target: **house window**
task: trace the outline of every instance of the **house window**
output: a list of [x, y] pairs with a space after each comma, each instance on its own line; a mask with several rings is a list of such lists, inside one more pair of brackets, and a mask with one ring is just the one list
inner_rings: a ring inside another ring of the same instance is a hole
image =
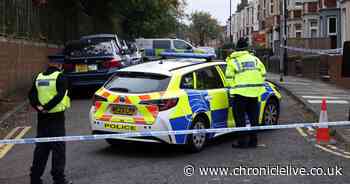
[[295, 24], [295, 30], [301, 30], [302, 28], [301, 24]]
[[301, 31], [297, 31], [296, 34], [296, 38], [301, 38], [302, 32]]
[[329, 17], [328, 20], [328, 35], [336, 35], [337, 33], [337, 21], [336, 17]]
[[317, 34], [317, 29], [311, 29], [310, 33], [310, 37], [313, 38], [317, 38], [318, 37]]
[[318, 27], [318, 23], [317, 20], [310, 20], [310, 27], [317, 28]]

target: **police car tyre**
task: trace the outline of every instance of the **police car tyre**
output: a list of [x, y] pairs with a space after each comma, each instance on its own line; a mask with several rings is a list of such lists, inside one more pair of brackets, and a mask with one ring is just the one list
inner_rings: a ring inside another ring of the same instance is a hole
[[[197, 134], [189, 134], [187, 140], [187, 150], [192, 153], [200, 152], [204, 147], [206, 143], [207, 139], [207, 135], [204, 133], [199, 133]], [[195, 119], [193, 123], [191, 128], [192, 130], [197, 129], [206, 129], [205, 122], [206, 121], [202, 119], [204, 118], [197, 118], [199, 119]]]
[[105, 139], [106, 142], [111, 146], [118, 146], [122, 144], [124, 143], [120, 140], [114, 139]]
[[278, 124], [279, 114], [280, 112], [279, 108], [279, 104], [277, 100], [273, 98], [270, 98], [266, 104], [264, 111], [263, 117], [263, 121], [262, 125], [276, 125]]

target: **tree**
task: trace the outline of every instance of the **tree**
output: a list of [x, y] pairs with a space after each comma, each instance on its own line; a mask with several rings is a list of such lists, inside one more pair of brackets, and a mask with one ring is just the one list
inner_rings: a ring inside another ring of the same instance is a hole
[[161, 37], [168, 36], [176, 33], [176, 27], [178, 20], [183, 14], [183, 8], [186, 3], [182, 0], [131, 0], [125, 1], [121, 0], [113, 1], [115, 9], [116, 15], [120, 19], [121, 25], [124, 31], [124, 36], [129, 38], [146, 37]]
[[[69, 25], [74, 25], [76, 28], [76, 39], [82, 34], [111, 33], [115, 33], [127, 39], [142, 37], [163, 37], [171, 35], [176, 35], [176, 29], [179, 19], [183, 16], [184, 12], [185, 0], [102, 0], [49, 0], [48, 4], [51, 9], [48, 11], [53, 13], [62, 17], [56, 16], [63, 21], [59, 21], [60, 26], [64, 27], [64, 41], [68, 41], [65, 36], [73, 31], [65, 28]], [[68, 40], [72, 37], [68, 36]]]
[[190, 36], [191, 42], [195, 43], [196, 45], [200, 44], [199, 45], [203, 46], [211, 40], [219, 37], [221, 32], [220, 27], [217, 20], [211, 16], [208, 12], [194, 12], [190, 17], [191, 22], [189, 30], [190, 32]]

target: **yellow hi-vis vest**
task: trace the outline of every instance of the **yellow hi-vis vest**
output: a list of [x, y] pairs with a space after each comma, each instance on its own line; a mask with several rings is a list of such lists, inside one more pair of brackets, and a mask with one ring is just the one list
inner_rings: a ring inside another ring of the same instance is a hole
[[[43, 75], [43, 73], [39, 74], [36, 80], [36, 87], [38, 92], [38, 96], [39, 102], [43, 105], [47, 104], [47, 103], [57, 95], [56, 85], [56, 81], [58, 77], [61, 72], [56, 71], [49, 75]], [[70, 107], [70, 100], [68, 96], [68, 91], [66, 91], [66, 93], [64, 97], [61, 102], [57, 104], [54, 108], [50, 109], [48, 113], [55, 113], [64, 111], [68, 108]]]
[[256, 57], [252, 55], [247, 51], [241, 51], [239, 52], [235, 52], [230, 55], [226, 60], [227, 64], [226, 72], [225, 77], [226, 75], [226, 84], [230, 89], [230, 94], [232, 95], [236, 94], [247, 97], [259, 97], [266, 91], [264, 86], [265, 80], [266, 70], [262, 62]]

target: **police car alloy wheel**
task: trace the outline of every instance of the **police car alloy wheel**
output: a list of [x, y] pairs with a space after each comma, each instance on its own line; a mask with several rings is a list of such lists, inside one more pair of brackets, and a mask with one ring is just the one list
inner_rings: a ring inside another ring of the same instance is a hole
[[[207, 137], [205, 133], [197, 133], [195, 134], [190, 134], [188, 137], [188, 147], [190, 152], [197, 152], [201, 151], [204, 147], [207, 139]], [[199, 119], [195, 121], [194, 120], [192, 128], [193, 130], [200, 129], [206, 129], [204, 121], [200, 119]]]
[[270, 99], [272, 100], [269, 100], [266, 106], [264, 111], [263, 122], [264, 125], [276, 125], [278, 122], [279, 115], [278, 102], [277, 104], [276, 100]]

